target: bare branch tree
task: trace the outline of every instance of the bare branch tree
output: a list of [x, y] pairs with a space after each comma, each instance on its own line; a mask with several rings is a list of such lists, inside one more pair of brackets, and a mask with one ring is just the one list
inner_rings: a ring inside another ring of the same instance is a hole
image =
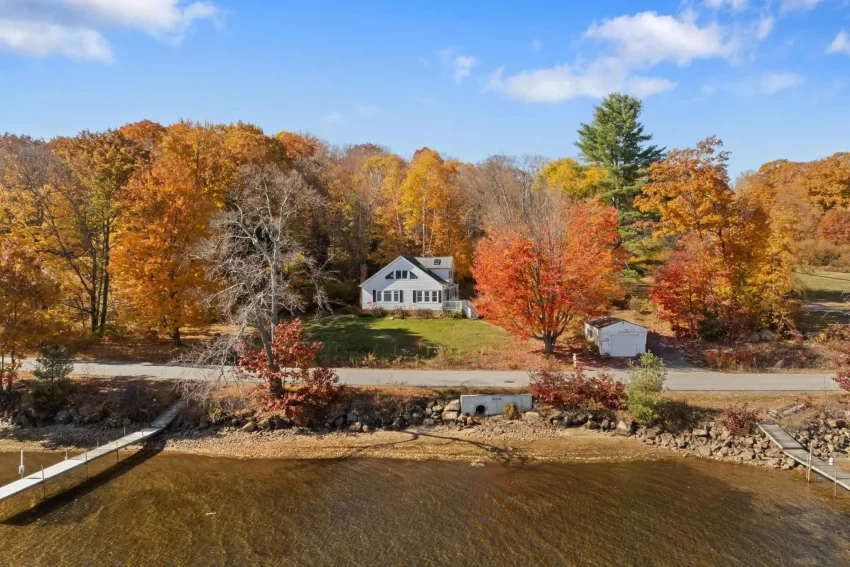
[[209, 277], [220, 284], [219, 289], [206, 297], [207, 303], [217, 308], [238, 330], [232, 342], [220, 341], [212, 346], [219, 354], [205, 353], [205, 362], [222, 365], [227, 360], [220, 350], [232, 351], [233, 341], [239, 340], [247, 329], [256, 329], [270, 368], [277, 370], [271, 348], [281, 314], [303, 312], [307, 307], [309, 298], [320, 310], [328, 306], [327, 297], [323, 285], [329, 278], [326, 266], [316, 261], [302, 243], [304, 228], [310, 214], [324, 205], [323, 199], [298, 170], [283, 171], [274, 165], [245, 167], [239, 182], [230, 192], [228, 208], [212, 220], [211, 235], [195, 249], [195, 256], [206, 264]]

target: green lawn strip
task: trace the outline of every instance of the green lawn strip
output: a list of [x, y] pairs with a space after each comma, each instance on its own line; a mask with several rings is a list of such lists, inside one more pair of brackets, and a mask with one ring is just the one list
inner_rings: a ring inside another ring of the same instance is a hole
[[435, 358], [442, 349], [447, 356], [458, 357], [486, 348], [499, 346], [511, 342], [510, 337], [505, 331], [482, 322], [466, 319], [432, 319], [359, 317], [354, 315], [337, 315], [308, 321], [305, 326], [308, 340], [322, 341], [325, 345], [319, 358], [328, 363], [358, 363], [370, 354], [379, 359], [393, 359], [400, 356], [425, 359]]

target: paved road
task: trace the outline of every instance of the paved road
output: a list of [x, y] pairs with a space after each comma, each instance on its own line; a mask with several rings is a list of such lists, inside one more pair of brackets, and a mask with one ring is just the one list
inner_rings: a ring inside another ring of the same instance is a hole
[[[674, 391], [825, 391], [838, 389], [830, 373], [809, 374], [805, 373], [727, 373], [697, 370], [673, 370], [668, 373], [667, 387]], [[446, 371], [367, 369], [338, 369], [341, 382], [353, 385], [379, 385], [396, 384], [414, 386], [427, 386], [446, 387], [463, 385], [473, 387], [524, 387], [528, 385], [528, 373], [521, 371]], [[99, 361], [82, 361], [75, 364], [75, 373], [84, 375], [130, 377], [158, 379], [210, 379], [214, 371], [209, 369], [184, 367], [160, 364]], [[625, 378], [626, 372], [615, 369], [612, 373], [618, 378]], [[24, 368], [31, 368], [31, 361], [25, 361]]]

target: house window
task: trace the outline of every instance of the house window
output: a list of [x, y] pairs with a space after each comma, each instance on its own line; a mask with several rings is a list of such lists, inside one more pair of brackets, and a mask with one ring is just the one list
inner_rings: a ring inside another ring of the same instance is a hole
[[391, 280], [395, 279], [394, 274], [395, 273], [391, 271], [386, 275], [385, 279], [387, 279]]
[[418, 277], [415, 273], [411, 271], [409, 274], [410, 275], [410, 279], [418, 279]]
[[384, 291], [383, 294], [383, 301], [386, 302], [391, 302], [392, 300], [392, 291]]
[[416, 303], [422, 302], [422, 291], [414, 291], [413, 294], [413, 302]]
[[394, 290], [393, 293], [393, 301], [399, 303], [403, 302], [403, 290]]
[[433, 262], [434, 266], [441, 265], [441, 259], [434, 259]]

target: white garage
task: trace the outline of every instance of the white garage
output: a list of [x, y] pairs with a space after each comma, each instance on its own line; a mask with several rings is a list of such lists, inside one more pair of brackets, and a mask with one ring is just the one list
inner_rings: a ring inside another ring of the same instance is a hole
[[647, 329], [643, 327], [615, 317], [604, 317], [585, 322], [585, 337], [598, 346], [600, 354], [615, 357], [634, 357], [646, 351]]

